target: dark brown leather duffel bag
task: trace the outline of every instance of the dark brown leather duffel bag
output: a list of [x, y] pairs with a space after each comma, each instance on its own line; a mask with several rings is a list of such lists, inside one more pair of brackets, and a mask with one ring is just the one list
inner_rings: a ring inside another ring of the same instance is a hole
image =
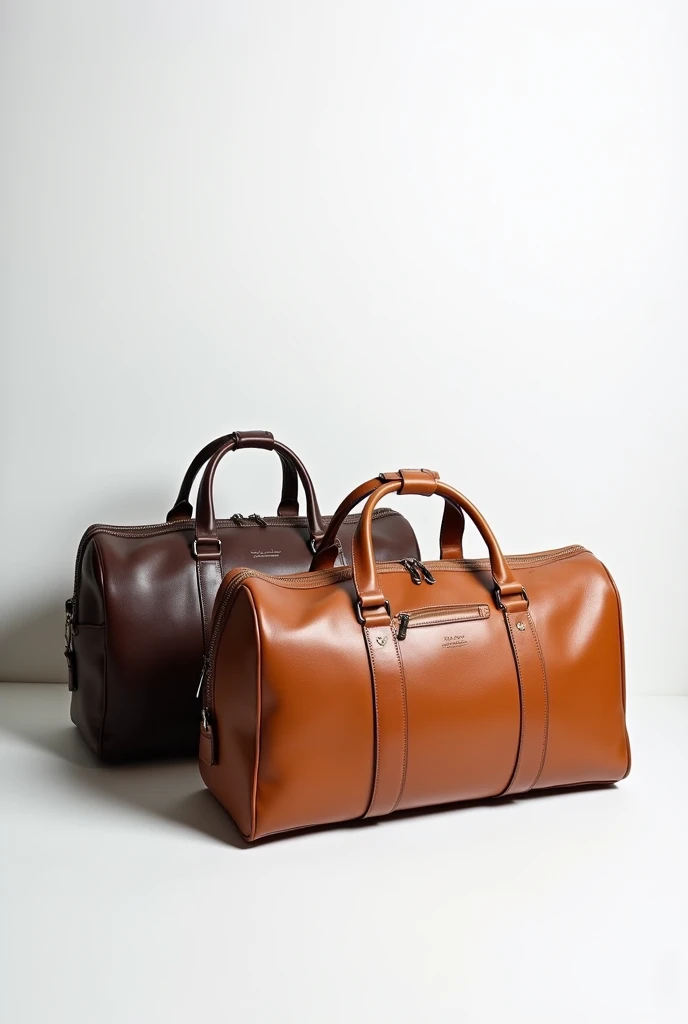
[[[266, 431], [238, 432], [219, 438], [200, 451], [187, 471], [177, 500], [163, 524], [131, 527], [92, 525], [84, 534], [77, 553], [73, 596], [67, 603], [66, 649], [72, 693], [71, 716], [89, 746], [103, 759], [113, 761], [196, 754], [198, 747], [199, 687], [213, 603], [224, 572], [238, 565], [257, 566], [265, 573], [294, 573], [308, 568], [314, 547], [325, 530], [311, 478], [297, 456]], [[283, 490], [276, 518], [232, 516], [229, 520], [215, 520], [211, 489], [216, 467], [226, 453], [248, 447], [277, 451], [283, 466]], [[419, 555], [415, 535], [407, 521], [395, 511], [382, 509], [375, 517], [374, 532], [379, 549], [386, 558], [413, 558]], [[358, 517], [348, 517], [338, 530], [340, 562], [349, 557], [352, 534]], [[197, 518], [193, 520], [189, 494], [196, 475], [209, 458], [198, 494]], [[306, 518], [299, 517], [297, 481], [303, 485], [307, 508]]]
[[[404, 470], [364, 484], [340, 505], [309, 572], [276, 579], [244, 568], [227, 575], [217, 599], [202, 712], [200, 767], [204, 782], [229, 812], [247, 841], [300, 827], [389, 814], [393, 811], [571, 785], [615, 782], [628, 774], [630, 758], [625, 722], [624, 663], [620, 603], [614, 583], [603, 565], [581, 546], [505, 558], [485, 519], [467, 499], [426, 470]], [[375, 507], [382, 497], [392, 492], [440, 496], [472, 518], [488, 548], [488, 560], [445, 560], [405, 566], [373, 551]], [[352, 567], [335, 568], [334, 534], [351, 507], [370, 494], [352, 540]]]

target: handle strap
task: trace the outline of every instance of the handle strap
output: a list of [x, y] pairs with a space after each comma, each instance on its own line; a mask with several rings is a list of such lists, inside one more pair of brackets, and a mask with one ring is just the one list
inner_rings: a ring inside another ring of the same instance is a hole
[[546, 669], [541, 647], [525, 590], [515, 578], [490, 527], [476, 507], [457, 491], [440, 481], [437, 474], [427, 470], [403, 470], [396, 473], [382, 474], [383, 482], [370, 493], [355, 532], [352, 547], [353, 578], [357, 599], [357, 614], [364, 633], [370, 666], [375, 712], [375, 767], [373, 788], [367, 815], [389, 814], [401, 801], [404, 789], [408, 740], [407, 736], [406, 697], [403, 664], [392, 627], [390, 606], [380, 588], [374, 558], [372, 539], [372, 514], [377, 503], [388, 493], [408, 493], [428, 496], [437, 494], [462, 509], [472, 519], [488, 547], [496, 605], [502, 612], [513, 656], [520, 703], [520, 725], [517, 755], [511, 776], [502, 792], [507, 795], [525, 792], [537, 784], [545, 761], [548, 732], [548, 690]]
[[[236, 435], [232, 433], [216, 438], [199, 451], [187, 469], [174, 504], [167, 514], [166, 523], [193, 518], [193, 509], [190, 499], [190, 492], [197, 475], [205, 464], [221, 447], [229, 442]], [[292, 463], [280, 453], [283, 476], [281, 498], [276, 512], [279, 517], [294, 517], [299, 515], [298, 490], [298, 475]], [[251, 436], [257, 439], [274, 436], [268, 431], [247, 431], [245, 432], [234, 432], [242, 437], [248, 447]]]
[[249, 447], [274, 451], [294, 467], [305, 493], [310, 547], [313, 551], [325, 532], [313, 483], [304, 465], [295, 453], [268, 433], [255, 431], [246, 433], [236, 432], [214, 454], [208, 461], [199, 486], [193, 552], [195, 558], [205, 647], [207, 652], [210, 635], [213, 604], [223, 576], [222, 555], [222, 542], [218, 536], [213, 497], [213, 484], [218, 465], [227, 454], [233, 451]]
[[[337, 535], [344, 520], [359, 503], [370, 496], [382, 483], [391, 478], [390, 474], [382, 474], [360, 485], [349, 493], [340, 504], [331, 519], [311, 563], [310, 571], [334, 568], [339, 552], [336, 542]], [[440, 559], [463, 559], [462, 541], [465, 525], [463, 511], [446, 501], [440, 531]], [[391, 475], [402, 482], [399, 492], [404, 494], [402, 472], [408, 474], [407, 469]]]

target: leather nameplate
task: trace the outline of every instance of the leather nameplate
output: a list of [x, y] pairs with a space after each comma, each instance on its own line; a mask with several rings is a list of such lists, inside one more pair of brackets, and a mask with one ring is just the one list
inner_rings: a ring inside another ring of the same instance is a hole
[[546, 754], [548, 734], [548, 693], [546, 671], [539, 641], [528, 607], [521, 611], [505, 611], [504, 615], [511, 642], [517, 670], [520, 699], [520, 736], [517, 758], [511, 779], [502, 795], [508, 795], [526, 792], [537, 783], [543, 768]]
[[367, 646], [372, 679], [374, 710], [375, 744], [374, 761], [374, 775], [371, 799], [365, 817], [378, 816], [390, 813], [396, 808], [402, 796], [406, 774], [408, 737], [406, 691], [403, 669], [396, 638], [388, 623], [384, 626], [363, 626]]

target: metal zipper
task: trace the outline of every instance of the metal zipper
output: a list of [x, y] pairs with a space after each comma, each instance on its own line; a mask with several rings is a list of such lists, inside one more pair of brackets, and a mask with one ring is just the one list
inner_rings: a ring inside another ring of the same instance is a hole
[[472, 604], [468, 605], [453, 605], [430, 607], [418, 609], [408, 612], [400, 612], [391, 620], [396, 623], [396, 633], [398, 641], [403, 641], [406, 637], [408, 629], [433, 625], [451, 624], [457, 622], [488, 618], [490, 614], [489, 606], [485, 604]]
[[410, 558], [406, 558], [399, 560], [399, 564], [406, 569], [410, 576], [413, 583], [420, 586], [422, 582], [422, 578], [416, 567], [415, 562], [417, 560]]
[[424, 581], [429, 584], [437, 583], [434, 577], [423, 562], [416, 558], [405, 558], [398, 561], [409, 573], [414, 584], [419, 585]]
[[421, 574], [426, 583], [431, 584], [435, 584], [436, 580], [425, 564], [421, 561], [414, 558], [412, 561]]

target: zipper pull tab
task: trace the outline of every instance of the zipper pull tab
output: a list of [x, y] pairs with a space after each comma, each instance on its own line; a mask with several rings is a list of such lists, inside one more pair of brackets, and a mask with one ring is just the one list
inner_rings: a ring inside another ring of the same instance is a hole
[[241, 514], [235, 513], [230, 517], [230, 521], [234, 522], [238, 526], [243, 526], [245, 517]]
[[409, 613], [399, 613], [398, 618], [399, 623], [397, 631], [397, 640], [402, 641], [406, 638], [409, 620]]
[[207, 664], [207, 658], [205, 655], [203, 658], [202, 668], [199, 682], [198, 687], [196, 694], [197, 699], [200, 695], [202, 690], [206, 672]]
[[413, 559], [414, 564], [421, 573], [426, 582], [431, 585], [436, 583], [436, 579], [425, 565], [421, 561], [417, 559]]
[[267, 527], [267, 523], [262, 517], [255, 513], [248, 515], [247, 518], [257, 523], [261, 527]]
[[404, 558], [400, 560], [400, 564], [408, 571], [414, 584], [419, 585], [422, 583], [422, 578], [415, 564], [415, 559]]

